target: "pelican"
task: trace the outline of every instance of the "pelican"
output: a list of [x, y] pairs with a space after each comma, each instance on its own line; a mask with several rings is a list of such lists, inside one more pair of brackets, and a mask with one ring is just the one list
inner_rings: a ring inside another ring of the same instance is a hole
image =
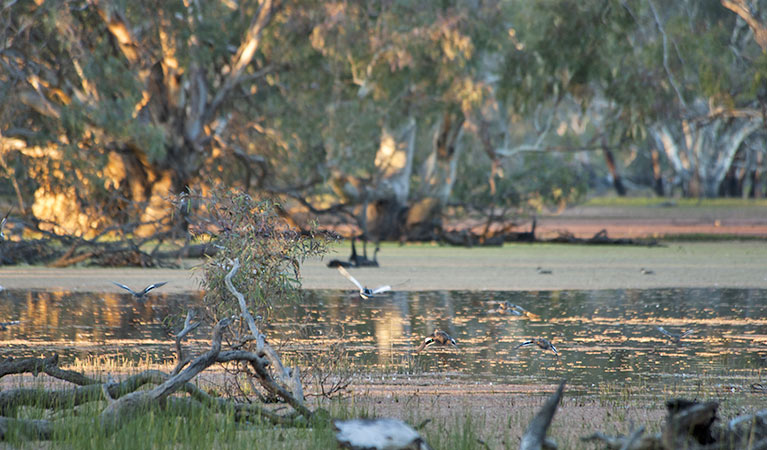
[[524, 346], [531, 345], [535, 345], [544, 350], [551, 350], [558, 358], [559, 354], [555, 346], [551, 342], [544, 338], [533, 338], [535, 339], [528, 340], [522, 343], [515, 347], [515, 350]]
[[20, 324], [20, 321], [16, 321], [0, 322], [0, 331], [6, 331], [8, 326], [16, 325]]
[[663, 327], [659, 326], [656, 328], [663, 334], [672, 340], [676, 343], [678, 343], [684, 338], [689, 335], [694, 333], [696, 330], [691, 329], [684, 332], [680, 334], [675, 334], [670, 332], [666, 330]]
[[420, 352], [426, 348], [434, 345], [443, 346], [450, 346], [457, 347], [457, 342], [450, 336], [445, 332], [437, 329], [430, 335], [425, 338], [424, 339], [420, 346], [416, 349], [416, 353]]
[[360, 297], [364, 299], [368, 299], [373, 297], [378, 294], [391, 290], [391, 286], [387, 285], [380, 286], [376, 288], [371, 290], [370, 288], [364, 287], [342, 266], [338, 266], [338, 271], [356, 286], [359, 288], [359, 293]]
[[130, 292], [136, 299], [143, 300], [149, 291], [160, 287], [168, 283], [166, 281], [152, 284], [146, 287], [141, 291], [137, 292], [133, 290], [127, 286], [123, 284], [112, 281], [115, 285]]

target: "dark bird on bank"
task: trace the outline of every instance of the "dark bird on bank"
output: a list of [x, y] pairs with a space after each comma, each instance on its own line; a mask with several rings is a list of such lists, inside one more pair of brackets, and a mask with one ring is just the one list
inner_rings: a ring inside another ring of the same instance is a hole
[[130, 292], [136, 299], [143, 300], [148, 293], [152, 290], [160, 287], [168, 283], [166, 282], [161, 282], [149, 285], [142, 290], [138, 292], [133, 290], [127, 286], [113, 281], [115, 285]]
[[347, 262], [336, 259], [331, 260], [327, 265], [329, 267], [379, 267], [379, 264], [377, 260], [377, 254], [380, 250], [380, 246], [376, 245], [372, 259], [367, 258], [367, 241], [363, 241], [363, 255], [360, 256], [357, 252], [355, 243], [356, 239], [352, 237], [351, 242], [351, 254]]
[[359, 289], [359, 293], [360, 297], [364, 299], [368, 299], [373, 297], [378, 294], [391, 290], [391, 286], [387, 285], [380, 286], [374, 289], [367, 288], [362, 286], [343, 266], [338, 266], [339, 272], [350, 281]]
[[695, 332], [693, 329], [687, 330], [680, 334], [671, 333], [660, 326], [656, 328], [663, 334], [670, 339], [676, 343], [679, 343], [682, 339]]
[[448, 346], [457, 347], [457, 342], [450, 335], [443, 331], [439, 330], [435, 330], [432, 334], [424, 338], [424, 339], [420, 346], [416, 349], [416, 353], [420, 352], [426, 348], [433, 346]]
[[0, 331], [6, 331], [8, 326], [11, 326], [20, 324], [20, 321], [16, 321], [0, 322]]
[[515, 350], [525, 346], [531, 345], [535, 345], [544, 350], [551, 350], [558, 358], [559, 354], [556, 348], [551, 342], [544, 338], [533, 338], [535, 339], [528, 340], [520, 344], [514, 348]]

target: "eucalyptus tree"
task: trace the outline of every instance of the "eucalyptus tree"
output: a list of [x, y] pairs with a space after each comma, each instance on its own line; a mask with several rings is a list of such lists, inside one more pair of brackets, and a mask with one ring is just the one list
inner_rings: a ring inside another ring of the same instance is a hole
[[[641, 53], [657, 62], [649, 83], [651, 93], [664, 99], [662, 106], [654, 111], [647, 129], [652, 144], [664, 153], [684, 194], [692, 196], [715, 196], [719, 194], [721, 184], [739, 153], [763, 152], [764, 134], [764, 117], [759, 108], [758, 94], [763, 88], [765, 54], [753, 38], [753, 33], [741, 19], [717, 3], [679, 2], [661, 8], [651, 0], [645, 0], [636, 11], [647, 44]], [[763, 149], [756, 150], [753, 144]]]
[[[168, 194], [181, 192], [223, 172], [224, 155], [239, 155], [237, 146], [227, 145], [240, 131], [241, 113], [251, 107], [259, 83], [264, 83], [273, 69], [259, 51], [266, 37], [265, 31], [283, 11], [271, 0], [236, 2], [116, 2], [102, 1], [8, 2], [0, 15], [6, 40], [0, 56], [3, 103], [0, 140], [5, 174], [13, 178], [20, 207], [25, 211], [29, 202], [36, 217], [68, 232], [90, 234], [114, 220], [152, 222], [165, 216]], [[29, 190], [34, 191], [34, 201], [24, 197]], [[151, 233], [154, 229], [137, 229], [137, 233]]]

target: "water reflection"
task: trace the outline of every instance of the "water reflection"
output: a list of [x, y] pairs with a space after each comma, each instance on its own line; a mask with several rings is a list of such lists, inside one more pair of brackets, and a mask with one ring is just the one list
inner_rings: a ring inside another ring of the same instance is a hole
[[[624, 380], [660, 380], [667, 376], [710, 375], [723, 382], [751, 376], [767, 365], [767, 291], [727, 289], [665, 289], [649, 290], [506, 292], [397, 292], [367, 300], [339, 291], [307, 291], [300, 305], [276, 305], [267, 334], [275, 342], [285, 342], [285, 354], [323, 352], [328, 343], [342, 342], [360, 370], [375, 373], [423, 373], [440, 372], [508, 382], [553, 382], [564, 377], [581, 385]], [[38, 292], [0, 291], [0, 321], [18, 320], [22, 323], [0, 332], [3, 356], [40, 355], [53, 346], [64, 355], [141, 349], [163, 358], [172, 355], [171, 330], [162, 321], [168, 314], [179, 313], [199, 299], [192, 296], [156, 294], [143, 303], [123, 294], [74, 294], [63, 292]], [[458, 340], [459, 349], [436, 348], [415, 356], [413, 352], [424, 337], [439, 327]], [[522, 306], [533, 314], [525, 316], [501, 315], [487, 313], [504, 300]], [[557, 348], [561, 356], [531, 346], [515, 349], [523, 341], [538, 337], [549, 339]], [[695, 332], [677, 341], [658, 331], [658, 326], [677, 336], [689, 328]], [[198, 338], [205, 339], [205, 331], [199, 331]]]

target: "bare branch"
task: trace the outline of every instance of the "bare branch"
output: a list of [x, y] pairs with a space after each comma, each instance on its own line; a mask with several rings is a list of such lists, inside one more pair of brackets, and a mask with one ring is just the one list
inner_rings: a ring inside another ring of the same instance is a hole
[[188, 333], [200, 326], [201, 322], [191, 323], [195, 316], [194, 310], [190, 309], [187, 314], [184, 324], [184, 328], [178, 333], [175, 340], [177, 356], [177, 364], [171, 373], [173, 375], [177, 374], [185, 365], [191, 361], [191, 356], [184, 357], [181, 343]]
[[[293, 400], [285, 399], [289, 401], [295, 401], [302, 406], [303, 402], [303, 390], [300, 379], [300, 373], [298, 367], [291, 369], [284, 367], [279, 356], [270, 345], [266, 343], [264, 335], [259, 332], [254, 319], [248, 309], [244, 296], [236, 290], [231, 280], [238, 270], [240, 266], [239, 259], [232, 261], [233, 266], [225, 278], [225, 283], [228, 289], [238, 300], [241, 309], [241, 313], [257, 343], [256, 355], [265, 355], [274, 369], [280, 382], [289, 387], [292, 394]], [[268, 374], [263, 367], [264, 373]]]
[[754, 38], [757, 44], [761, 47], [762, 51], [767, 51], [767, 28], [764, 24], [760, 23], [752, 12], [745, 0], [721, 0], [721, 5], [732, 11], [745, 21], [752, 30], [754, 34]]
[[218, 108], [234, 87], [241, 81], [241, 77], [244, 70], [251, 62], [260, 44], [261, 34], [271, 20], [274, 12], [276, 8], [272, 0], [262, 0], [261, 4], [246, 33], [245, 39], [240, 45], [229, 66], [230, 70], [220, 89], [216, 93], [213, 99], [210, 103], [201, 119], [202, 124], [209, 122], [215, 114]]
[[670, 83], [675, 91], [680, 102], [683, 107], [688, 108], [677, 83], [669, 66], [668, 61], [668, 38], [659, 17], [656, 9], [652, 0], [646, 0], [651, 10], [657, 27], [662, 36], [663, 54], [663, 65]]

